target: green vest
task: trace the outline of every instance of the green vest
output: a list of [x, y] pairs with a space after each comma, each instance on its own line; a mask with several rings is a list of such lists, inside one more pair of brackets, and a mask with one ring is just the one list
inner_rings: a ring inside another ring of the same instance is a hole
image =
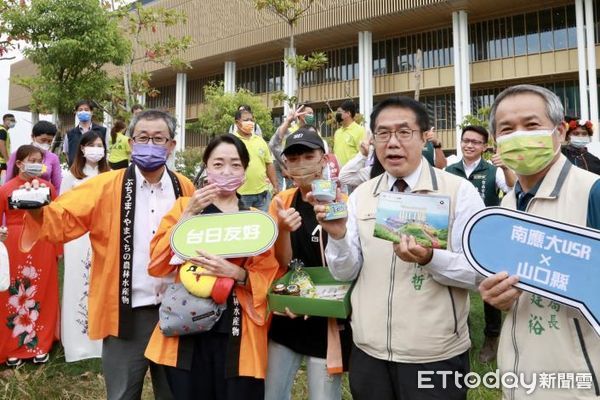
[[435, 148], [434, 150], [433, 145], [431, 142], [427, 141], [424, 146], [422, 150], [422, 156], [426, 158], [430, 165], [435, 166], [434, 160]]
[[486, 207], [495, 206], [500, 205], [499, 190], [496, 186], [496, 175], [497, 167], [489, 163], [482, 158], [477, 166], [467, 179], [462, 160], [456, 163], [446, 167], [446, 171], [453, 174], [469, 180], [475, 187], [483, 200]]

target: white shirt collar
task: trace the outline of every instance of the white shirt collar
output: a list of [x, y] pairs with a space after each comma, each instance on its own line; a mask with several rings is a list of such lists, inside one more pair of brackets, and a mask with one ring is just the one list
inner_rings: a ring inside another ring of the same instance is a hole
[[170, 178], [166, 170], [166, 165], [164, 171], [159, 182], [155, 184], [150, 184], [141, 173], [141, 172], [137, 166], [135, 166], [136, 181], [141, 189], [145, 188], [156, 187], [162, 190], [169, 182]]
[[[410, 191], [415, 187], [420, 177], [422, 171], [423, 165], [423, 160], [422, 158], [419, 165], [412, 173], [407, 176], [401, 178], [407, 183], [408, 187], [407, 189]], [[393, 176], [386, 171], [388, 187], [389, 191], [393, 191], [394, 184], [398, 178]]]
[[473, 168], [477, 166], [480, 162], [481, 161], [481, 157], [480, 157], [475, 161], [473, 162], [468, 164], [466, 160], [463, 157], [462, 163], [463, 161], [463, 166], [465, 170], [469, 168]]

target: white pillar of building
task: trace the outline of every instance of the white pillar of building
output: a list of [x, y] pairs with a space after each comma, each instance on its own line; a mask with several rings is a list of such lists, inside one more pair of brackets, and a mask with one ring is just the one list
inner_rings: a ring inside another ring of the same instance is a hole
[[575, 0], [576, 22], [577, 46], [578, 61], [580, 109], [580, 119], [589, 120], [589, 100], [587, 87], [586, 60], [585, 30], [584, 13], [584, 8], [583, 0]]
[[[138, 95], [136, 99], [137, 103], [143, 106], [144, 107], [146, 107], [146, 93], [142, 93]], [[130, 109], [129, 111], [131, 111]]]
[[110, 137], [111, 137], [110, 133], [113, 125], [113, 119], [111, 115], [105, 111], [103, 113], [103, 117], [104, 125], [107, 129], [106, 130], [105, 143], [108, 145], [110, 142]]
[[31, 122], [32, 126], [39, 122], [39, 112], [35, 111], [32, 111], [31, 114]]
[[460, 141], [461, 130], [458, 125], [462, 123], [464, 117], [472, 112], [471, 107], [470, 84], [470, 66], [468, 36], [468, 16], [466, 11], [457, 11], [452, 13], [453, 27], [453, 48], [454, 70], [455, 102], [456, 130], [456, 152], [458, 157], [462, 156], [461, 152]]
[[224, 65], [224, 93], [235, 93], [236, 89], [236, 61], [227, 61]]
[[460, 25], [460, 42], [461, 62], [462, 108], [463, 116], [469, 114], [477, 110], [472, 110], [470, 91], [470, 57], [468, 35], [468, 15], [466, 11], [459, 11]]
[[372, 46], [372, 32], [368, 31], [364, 31], [358, 33], [358, 46], [359, 58], [358, 62], [359, 68], [359, 98], [360, 112], [363, 116], [367, 129], [370, 125], [370, 117], [373, 107], [373, 69]]
[[594, 123], [594, 131], [593, 140], [597, 141], [599, 140], [598, 127], [598, 96], [597, 83], [596, 60], [596, 56], [594, 30], [595, 23], [594, 25], [593, 0], [585, 0], [584, 6], [585, 14], [587, 57], [588, 87], [590, 120]]
[[186, 112], [187, 104], [186, 106], [187, 94], [187, 73], [178, 73], [176, 80], [176, 95], [175, 116], [177, 120], [177, 151], [181, 151], [185, 149], [185, 132]]
[[[295, 96], [298, 87], [298, 83], [296, 77], [296, 69], [284, 62], [284, 81], [283, 85], [284, 93], [289, 97]], [[289, 57], [295, 57], [296, 53], [296, 48], [286, 48], [284, 51], [284, 56], [286, 60]], [[284, 105], [284, 116], [289, 114], [289, 106], [286, 101]]]

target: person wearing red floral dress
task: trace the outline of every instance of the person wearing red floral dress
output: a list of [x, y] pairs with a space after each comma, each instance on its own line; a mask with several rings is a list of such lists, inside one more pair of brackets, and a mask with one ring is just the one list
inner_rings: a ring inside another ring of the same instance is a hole
[[[58, 320], [59, 316], [57, 258], [57, 246], [40, 240], [29, 253], [20, 252], [19, 241], [23, 225], [24, 210], [15, 209], [10, 206], [9, 200], [13, 192], [27, 182], [37, 178], [43, 158], [41, 150], [31, 145], [24, 145], [17, 150], [15, 166], [19, 169], [19, 174], [0, 187], [0, 213], [3, 223], [8, 229], [5, 244], [7, 248], [10, 262], [10, 285], [8, 290], [0, 293], [0, 363], [6, 362], [8, 366], [20, 366], [25, 359], [33, 359], [34, 363], [45, 363], [54, 341], [58, 339]], [[40, 181], [49, 187], [52, 200], [57, 195], [52, 184], [40, 179]]]

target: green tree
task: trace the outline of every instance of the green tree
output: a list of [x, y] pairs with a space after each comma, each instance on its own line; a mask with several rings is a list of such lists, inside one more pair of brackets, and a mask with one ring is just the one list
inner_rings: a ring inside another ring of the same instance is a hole
[[[135, 3], [120, 7], [115, 14], [119, 19], [126, 32], [131, 43], [130, 50], [126, 56], [126, 61], [123, 67], [123, 75], [119, 82], [113, 82], [112, 105], [119, 107], [110, 114], [119, 114], [129, 111], [138, 97], [145, 94], [151, 98], [160, 95], [159, 91], [150, 85], [151, 75], [147, 69], [147, 63], [154, 62], [179, 72], [190, 68], [190, 64], [182, 57], [183, 52], [189, 48], [192, 43], [192, 38], [188, 35], [177, 37], [170, 34], [166, 34], [166, 39], [161, 40], [165, 30], [171, 27], [186, 23], [187, 17], [184, 13], [173, 8], [167, 8], [159, 6], [144, 6], [140, 0]], [[133, 66], [140, 63], [136, 71]]]
[[72, 110], [74, 102], [81, 98], [89, 98], [98, 99], [107, 93], [110, 81], [103, 67], [108, 64], [123, 65], [130, 48], [129, 43], [123, 39], [117, 22], [101, 4], [98, 0], [33, 0], [29, 1], [11, 2], [2, 15], [5, 33], [11, 37], [23, 40], [28, 44], [22, 52], [38, 67], [37, 77], [19, 77], [14, 80], [32, 92], [32, 109], [36, 111], [66, 113]]
[[187, 130], [212, 137], [216, 135], [228, 133], [230, 125], [234, 124], [234, 116], [240, 105], [248, 105], [251, 107], [255, 120], [260, 126], [265, 138], [269, 139], [273, 133], [273, 126], [270, 111], [263, 103], [260, 97], [245, 89], [239, 89], [234, 93], [225, 93], [224, 88], [222, 83], [212, 83], [204, 87], [205, 99], [206, 99], [197, 121], [185, 125]]
[[489, 115], [492, 107], [482, 107], [478, 109], [476, 114], [469, 114], [465, 115], [462, 122], [458, 126], [462, 129], [467, 126], [471, 125], [476, 126], [484, 126], [487, 130], [489, 123]]
[[[2, 19], [0, 19], [0, 60], [8, 60], [13, 59], [16, 57], [9, 54], [11, 50], [14, 50], [18, 46], [16, 43], [17, 38], [7, 34], [7, 27], [5, 21]], [[4, 15], [4, 13], [17, 4], [16, 0], [0, 0], [0, 15]]]
[[[258, 11], [266, 10], [274, 14], [288, 25], [290, 30], [289, 44], [289, 48], [295, 50], [295, 28], [299, 20], [310, 8], [315, 0], [254, 0], [254, 5]], [[310, 56], [298, 55], [293, 55], [284, 58], [284, 62], [296, 70], [296, 75], [295, 92], [291, 94], [286, 94], [282, 92], [276, 93], [273, 97], [276, 102], [287, 104], [290, 108], [294, 109], [297, 104], [303, 100], [299, 96], [299, 79], [302, 74], [309, 71], [316, 71], [320, 69], [328, 63], [327, 56], [322, 52], [313, 52]]]

